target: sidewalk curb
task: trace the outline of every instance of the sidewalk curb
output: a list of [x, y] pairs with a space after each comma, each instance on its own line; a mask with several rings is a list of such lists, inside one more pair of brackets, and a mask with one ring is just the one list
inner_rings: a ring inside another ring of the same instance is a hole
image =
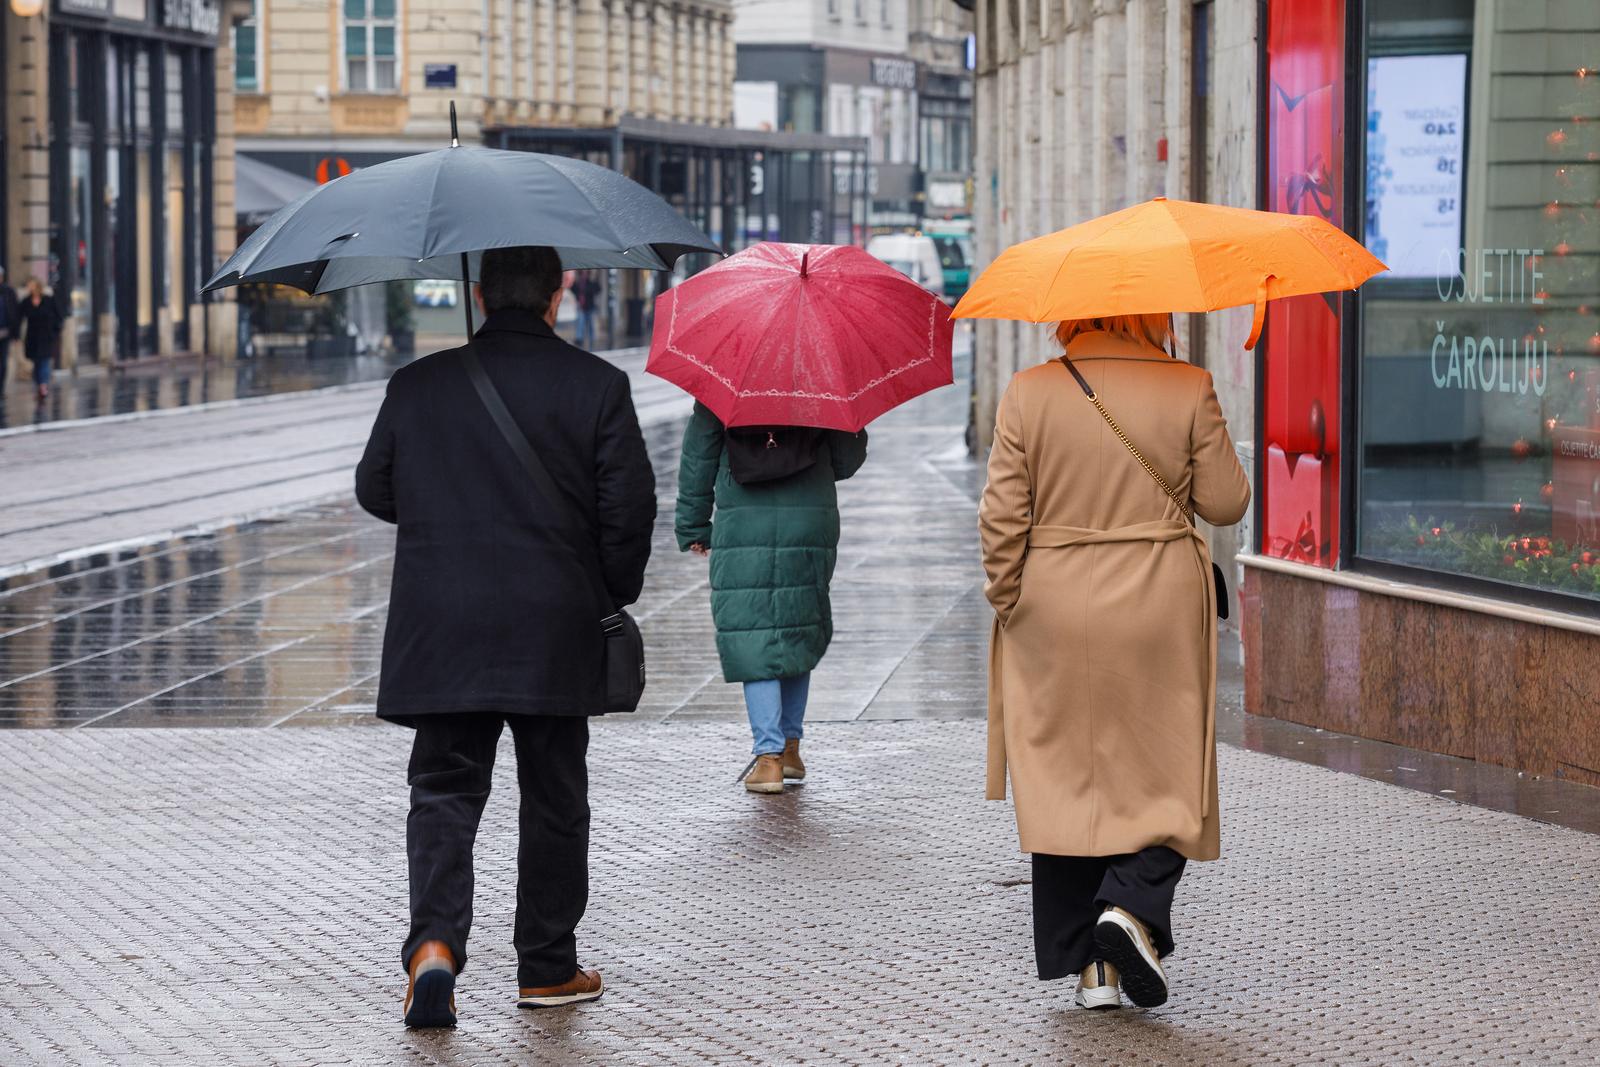
[[[176, 415], [230, 409], [275, 402], [308, 398], [387, 386], [388, 378], [376, 379], [252, 397], [232, 398], [194, 404], [64, 420], [50, 421], [0, 429], [0, 439], [32, 433], [71, 429], [93, 424], [102, 425]], [[609, 362], [618, 355], [648, 353], [649, 346], [628, 346], [591, 353]]]
[[369, 389], [387, 385], [387, 379], [327, 386], [315, 389], [212, 401], [195, 404], [65, 420], [51, 421], [0, 429], [0, 439], [27, 434], [74, 429], [90, 425], [101, 425], [128, 422], [186, 414], [233, 409]]

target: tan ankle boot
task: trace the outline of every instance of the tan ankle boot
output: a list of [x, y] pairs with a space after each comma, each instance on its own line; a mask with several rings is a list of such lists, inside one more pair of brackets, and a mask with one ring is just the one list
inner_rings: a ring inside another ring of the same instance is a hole
[[800, 742], [798, 738], [791, 738], [786, 740], [785, 747], [782, 754], [782, 771], [784, 778], [799, 781], [804, 780], [806, 776], [806, 770], [799, 751]]
[[770, 794], [781, 793], [784, 788], [784, 777], [781, 757], [776, 754], [764, 754], [756, 757], [744, 780], [746, 790], [755, 793]]

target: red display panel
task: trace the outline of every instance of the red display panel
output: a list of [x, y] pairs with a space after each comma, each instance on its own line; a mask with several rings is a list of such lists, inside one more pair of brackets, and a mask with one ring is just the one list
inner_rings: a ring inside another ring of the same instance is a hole
[[[1336, 294], [1277, 299], [1270, 305], [1264, 335], [1263, 441], [1262, 550], [1267, 554], [1330, 567], [1338, 560], [1340, 441], [1340, 300]], [[1268, 7], [1266, 177], [1270, 210], [1321, 216], [1342, 228], [1345, 181], [1345, 5], [1343, 0], [1271, 0]]]

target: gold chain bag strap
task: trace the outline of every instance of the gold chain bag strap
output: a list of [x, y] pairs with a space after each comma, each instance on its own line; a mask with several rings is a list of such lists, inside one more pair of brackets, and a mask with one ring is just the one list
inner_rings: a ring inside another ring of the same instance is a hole
[[[1088, 399], [1102, 416], [1111, 430], [1146, 472], [1179, 509], [1186, 522], [1193, 523], [1193, 515], [1187, 502], [1183, 500], [1146, 458], [1122, 429], [1100, 400], [1094, 390], [1069, 358], [1064, 354], [1059, 361], [1069, 370]], [[1229, 617], [1229, 597], [1224, 575], [1220, 567], [1214, 561], [1212, 565], [1218, 617], [1225, 620]]]

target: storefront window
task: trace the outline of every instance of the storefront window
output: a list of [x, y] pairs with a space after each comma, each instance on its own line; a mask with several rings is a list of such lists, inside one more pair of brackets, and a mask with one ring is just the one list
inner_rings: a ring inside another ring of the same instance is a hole
[[235, 57], [235, 90], [241, 92], [260, 92], [258, 36], [258, 0], [251, 3], [249, 16], [233, 26], [233, 45]]
[[184, 77], [186, 68], [181, 52], [171, 48], [165, 55], [166, 160], [163, 169], [166, 186], [167, 207], [165, 214], [167, 247], [164, 259], [164, 293], [170, 317], [174, 325], [174, 345], [187, 346], [188, 340], [185, 324], [189, 289], [184, 274], [187, 253], [186, 174], [183, 144], [185, 125]]
[[393, 92], [396, 88], [396, 0], [344, 0], [345, 30], [346, 88], [354, 92]]
[[89, 147], [75, 144], [70, 151], [70, 186], [71, 234], [76, 247], [73, 251], [71, 305], [72, 314], [81, 332], [93, 329], [92, 269], [93, 255], [91, 220], [93, 199]]
[[1367, 31], [1365, 240], [1391, 270], [1366, 285], [1361, 298], [1359, 554], [1366, 558], [1600, 599], [1600, 120], [1600, 5], [1530, 5], [1511, 0], [1407, 0], [1370, 6]]
[[104, 307], [114, 314], [122, 309], [118, 301], [118, 286], [119, 248], [128, 235], [119, 234], [118, 223], [121, 219], [121, 150], [116, 147], [106, 147], [105, 152], [106, 182], [104, 190], [104, 207], [106, 223], [107, 246], [104, 257], [106, 286], [103, 296]]

